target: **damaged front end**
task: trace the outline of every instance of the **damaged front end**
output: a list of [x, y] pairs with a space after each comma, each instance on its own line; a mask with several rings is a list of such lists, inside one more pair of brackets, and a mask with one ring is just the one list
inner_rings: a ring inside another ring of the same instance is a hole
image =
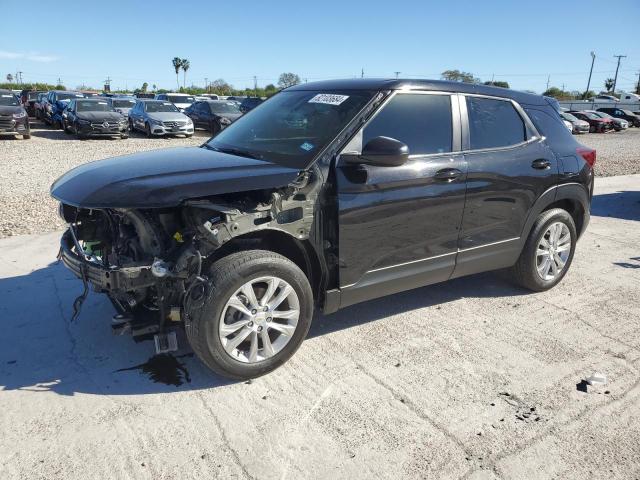
[[131, 333], [136, 339], [155, 338], [157, 352], [175, 350], [175, 334], [171, 334], [173, 329], [184, 324], [204, 302], [214, 279], [207, 278], [208, 267], [222, 252], [242, 248], [242, 241], [256, 241], [264, 231], [278, 231], [300, 240], [307, 240], [312, 229], [317, 198], [322, 184], [318, 170], [302, 172], [295, 181], [284, 187], [188, 200], [175, 207], [159, 208], [82, 208], [60, 203], [60, 215], [70, 227], [62, 236], [59, 259], [77, 276], [83, 280], [86, 289], [74, 304], [74, 316], [77, 315], [90, 285], [96, 292], [107, 294], [118, 313], [113, 318], [112, 328], [116, 334]]

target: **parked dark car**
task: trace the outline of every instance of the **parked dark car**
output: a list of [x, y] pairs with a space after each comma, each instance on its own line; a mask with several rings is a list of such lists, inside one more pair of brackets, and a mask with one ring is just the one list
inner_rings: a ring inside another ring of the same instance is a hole
[[136, 336], [154, 334], [158, 353], [174, 348], [174, 329], [184, 327], [189, 342], [201, 360], [216, 372], [238, 379], [263, 375], [287, 361], [305, 338], [316, 306], [326, 313], [373, 298], [484, 271], [507, 268], [515, 282], [533, 291], [545, 291], [559, 283], [570, 267], [577, 241], [589, 222], [596, 152], [577, 143], [562, 121], [554, 105], [542, 97], [501, 88], [442, 81], [360, 79], [301, 84], [278, 93], [199, 147], [157, 150], [85, 164], [61, 176], [50, 189], [69, 228], [62, 236], [60, 257], [66, 266], [98, 291], [107, 294], [118, 312], [111, 325], [117, 332], [130, 331]]
[[44, 112], [43, 120], [50, 125], [58, 128], [62, 128], [62, 113], [72, 99], [85, 98], [83, 94], [79, 92], [69, 91], [51, 91], [48, 92], [44, 107]]
[[570, 113], [562, 111], [559, 111], [560, 115], [562, 119], [568, 122], [572, 125], [572, 133], [576, 134], [585, 133], [589, 133], [590, 129], [590, 124], [587, 122], [578, 118]]
[[221, 100], [210, 100], [208, 101], [200, 101], [196, 102], [186, 109], [185, 108], [184, 114], [191, 118], [195, 128], [204, 128], [214, 135], [225, 128], [239, 118], [242, 114], [235, 103]]
[[22, 104], [27, 112], [29, 116], [34, 117], [36, 116], [35, 104], [36, 104], [39, 94], [45, 93], [41, 91], [31, 90], [22, 90], [20, 99]]
[[590, 132], [595, 133], [605, 133], [614, 129], [614, 123], [609, 119], [603, 118], [590, 112], [584, 111], [569, 111], [569, 113], [581, 120], [588, 122], [590, 126]]
[[30, 139], [30, 126], [27, 112], [16, 95], [10, 90], [0, 89], [0, 135], [21, 135], [23, 139]]
[[256, 97], [248, 97], [244, 99], [243, 99], [239, 107], [241, 113], [246, 113], [262, 103], [264, 101], [260, 98]]
[[62, 128], [67, 133], [74, 133], [80, 138], [85, 138], [95, 136], [118, 136], [124, 139], [128, 137], [128, 123], [126, 117], [120, 113], [116, 112], [106, 99], [96, 97], [92, 98], [82, 98], [72, 99], [62, 114]]
[[623, 119], [614, 117], [604, 112], [593, 110], [585, 110], [585, 112], [591, 113], [601, 118], [608, 119], [612, 122], [614, 130], [617, 132], [625, 130], [629, 128], [629, 122]]
[[596, 111], [607, 113], [613, 117], [618, 118], [625, 120], [629, 123], [629, 126], [640, 127], [640, 116], [629, 110], [617, 108], [600, 108]]

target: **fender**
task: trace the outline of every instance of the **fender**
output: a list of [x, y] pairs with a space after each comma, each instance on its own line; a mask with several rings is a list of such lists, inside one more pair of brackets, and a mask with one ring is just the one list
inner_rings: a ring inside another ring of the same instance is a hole
[[523, 247], [535, 221], [541, 213], [554, 203], [564, 200], [568, 200], [578, 202], [581, 206], [584, 213], [583, 216], [582, 228], [578, 232], [578, 238], [584, 232], [589, 222], [590, 216], [590, 202], [588, 190], [582, 184], [576, 183], [567, 183], [554, 186], [545, 191], [536, 201], [530, 210], [520, 236], [520, 242]]

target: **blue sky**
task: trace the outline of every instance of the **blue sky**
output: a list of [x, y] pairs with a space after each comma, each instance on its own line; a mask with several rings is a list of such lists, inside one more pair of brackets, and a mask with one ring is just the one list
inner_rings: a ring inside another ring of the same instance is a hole
[[177, 85], [170, 60], [175, 56], [190, 59], [191, 67], [187, 74], [187, 84], [204, 85], [204, 79], [223, 78], [236, 87], [252, 86], [255, 74], [259, 84], [276, 83], [279, 73], [289, 71], [311, 80], [359, 76], [363, 67], [365, 76], [392, 77], [397, 70], [405, 78], [438, 78], [442, 70], [453, 69], [467, 70], [483, 80], [507, 80], [513, 88], [544, 91], [549, 74], [553, 85], [571, 90], [585, 89], [593, 49], [597, 55], [591, 87], [602, 90], [604, 79], [614, 75], [616, 64], [615, 54], [628, 55], [621, 63], [618, 88], [631, 89], [640, 70], [640, 0], [619, 0], [612, 3], [590, 0], [568, 1], [492, 1], [452, 0], [446, 1], [410, 0], [349, 2], [345, 0], [245, 2], [169, 1], [138, 2], [114, 0], [107, 2], [66, 1], [62, 7], [47, 1], [31, 1], [27, 10], [37, 14], [25, 17], [22, 2], [0, 2], [3, 20], [0, 47], [0, 79], [21, 69], [24, 81], [45, 81], [53, 83], [60, 77], [68, 88], [84, 84], [98, 88], [109, 75], [115, 88], [135, 88], [146, 82], [170, 89]]

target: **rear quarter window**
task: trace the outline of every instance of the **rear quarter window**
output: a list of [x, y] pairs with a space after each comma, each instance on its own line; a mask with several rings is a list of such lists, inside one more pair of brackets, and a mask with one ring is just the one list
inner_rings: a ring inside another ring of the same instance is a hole
[[552, 146], [556, 146], [564, 144], [574, 145], [576, 143], [572, 135], [563, 123], [559, 114], [552, 109], [540, 109], [525, 106], [524, 109], [527, 114], [538, 130], [547, 140]]

